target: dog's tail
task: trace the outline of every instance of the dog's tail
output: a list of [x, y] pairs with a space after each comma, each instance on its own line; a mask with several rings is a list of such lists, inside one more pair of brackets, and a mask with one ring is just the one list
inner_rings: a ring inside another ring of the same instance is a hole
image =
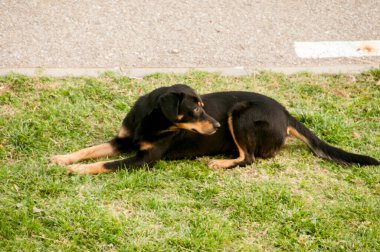
[[351, 153], [345, 151], [332, 146], [324, 142], [320, 139], [301, 123], [289, 114], [289, 120], [288, 133], [296, 137], [301, 140], [308, 145], [315, 155], [319, 157], [333, 161], [340, 164], [347, 165], [355, 164], [366, 165], [380, 165], [379, 161], [373, 158], [368, 156]]

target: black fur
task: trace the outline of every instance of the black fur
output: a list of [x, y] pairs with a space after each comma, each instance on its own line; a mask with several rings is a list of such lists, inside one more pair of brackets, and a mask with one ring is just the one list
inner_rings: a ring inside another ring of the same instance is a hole
[[[109, 142], [118, 152], [137, 151], [135, 156], [127, 159], [106, 163], [104, 168], [114, 170], [125, 168], [139, 167], [146, 164], [150, 165], [160, 159], [180, 159], [221, 154], [232, 155], [238, 155], [238, 149], [231, 132], [231, 126], [237, 142], [244, 154], [242, 159], [232, 163], [228, 168], [240, 165], [252, 164], [257, 157], [268, 158], [274, 156], [284, 144], [289, 132], [304, 141], [317, 156], [343, 164], [380, 165], [379, 161], [371, 157], [349, 153], [326, 144], [288, 113], [284, 107], [274, 100], [261, 94], [239, 91], [211, 93], [200, 96], [192, 89], [185, 85], [178, 84], [173, 86], [159, 88], [146, 95], [139, 98], [122, 123], [122, 128], [131, 133], [125, 137], [116, 137]], [[230, 116], [231, 125], [227, 124]]]
[[355, 164], [368, 165], [379, 165], [379, 161], [371, 157], [347, 152], [332, 146], [324, 142], [320, 139], [302, 124], [293, 117], [289, 115], [289, 124], [293, 127], [302, 135], [307, 139], [306, 143], [310, 148], [313, 152], [313, 153], [319, 157], [330, 160], [345, 165]]

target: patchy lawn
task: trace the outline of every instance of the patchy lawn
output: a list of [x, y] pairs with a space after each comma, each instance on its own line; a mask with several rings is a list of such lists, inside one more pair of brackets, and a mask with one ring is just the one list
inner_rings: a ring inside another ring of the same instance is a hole
[[59, 251], [85, 250], [128, 251], [176, 251], [180, 250], [229, 251], [284, 250], [380, 251], [380, 167], [343, 167], [315, 157], [301, 141], [292, 139], [276, 158], [265, 160], [261, 159], [251, 166], [219, 172], [208, 169], [204, 163], [208, 158], [204, 157], [191, 161], [160, 161], [153, 168], [91, 176], [67, 175], [64, 167], [48, 164], [48, 157], [54, 154], [62, 154], [109, 140], [117, 131], [123, 118], [138, 97], [160, 86], [186, 82], [200, 93], [227, 90], [246, 90], [263, 93], [278, 100], [288, 108], [291, 113], [327, 142], [347, 150], [380, 158], [380, 68], [358, 75], [317, 75], [305, 73], [289, 76], [271, 73], [260, 73], [245, 77], [225, 77], [215, 74], [192, 72], [182, 75], [155, 74], [141, 79], [132, 79], [108, 73], [98, 78], [56, 78], [9, 75], [0, 77], [0, 247], [5, 251]]

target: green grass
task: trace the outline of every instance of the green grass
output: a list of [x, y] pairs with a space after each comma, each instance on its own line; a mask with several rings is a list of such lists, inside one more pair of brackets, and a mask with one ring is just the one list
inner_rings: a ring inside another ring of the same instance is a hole
[[160, 86], [186, 82], [200, 93], [225, 90], [247, 90], [263, 93], [278, 100], [288, 108], [290, 112], [326, 141], [346, 150], [366, 154], [380, 159], [380, 103], [379, 68], [359, 75], [317, 75], [305, 73], [289, 76], [266, 72], [244, 77], [225, 77], [215, 74], [192, 72], [182, 75], [154, 74], [138, 80], [107, 73], [98, 78], [65, 78], [29, 77], [13, 74], [0, 77], [0, 251], [96, 251], [263, 251], [283, 250], [292, 251], [380, 251], [380, 167], [342, 167], [317, 158], [299, 141], [292, 139], [274, 159], [260, 160], [251, 166], [218, 172], [211, 170], [204, 164], [208, 157], [185, 161], [160, 161], [153, 168], [90, 176], [67, 175], [64, 167], [48, 164], [48, 157], [54, 154], [63, 154], [106, 141], [116, 133], [123, 118], [138, 97]]

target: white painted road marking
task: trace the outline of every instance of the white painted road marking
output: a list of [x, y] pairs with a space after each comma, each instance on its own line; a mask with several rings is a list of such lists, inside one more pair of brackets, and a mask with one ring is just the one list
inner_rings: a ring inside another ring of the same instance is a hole
[[361, 57], [376, 56], [380, 56], [380, 40], [372, 40], [370, 41], [330, 41], [308, 42], [294, 42], [295, 51], [298, 57], [303, 58], [327, 58], [350, 57]]

